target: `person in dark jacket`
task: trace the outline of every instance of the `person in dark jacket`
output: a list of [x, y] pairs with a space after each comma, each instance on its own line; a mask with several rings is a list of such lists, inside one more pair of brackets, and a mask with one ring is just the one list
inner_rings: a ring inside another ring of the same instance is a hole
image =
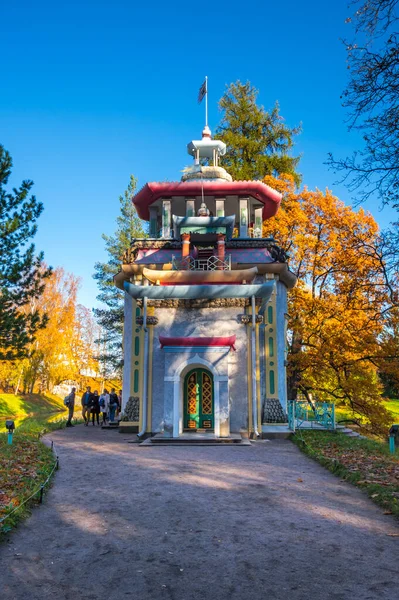
[[81, 400], [82, 412], [82, 416], [85, 422], [85, 425], [88, 426], [89, 420], [90, 407], [91, 403], [91, 398], [93, 394], [91, 392], [91, 388], [92, 387], [88, 386], [85, 393], [83, 393]]
[[67, 396], [66, 401], [66, 405], [68, 409], [68, 419], [66, 425], [68, 427], [74, 427], [73, 423], [72, 425], [72, 420], [74, 412], [75, 402], [75, 398], [76, 388], [72, 386], [72, 389], [69, 395]]
[[97, 422], [97, 425], [100, 425], [99, 417], [100, 413], [100, 411], [99, 396], [97, 391], [94, 391], [94, 392], [91, 397], [90, 402], [90, 409], [89, 416], [88, 420], [90, 420], [90, 414], [92, 418], [92, 424], [94, 427], [95, 423], [95, 418]]
[[115, 417], [115, 413], [116, 411], [119, 407], [119, 403], [118, 396], [115, 392], [115, 391], [114, 387], [113, 389], [112, 387], [109, 402], [109, 421], [110, 423], [114, 421]]

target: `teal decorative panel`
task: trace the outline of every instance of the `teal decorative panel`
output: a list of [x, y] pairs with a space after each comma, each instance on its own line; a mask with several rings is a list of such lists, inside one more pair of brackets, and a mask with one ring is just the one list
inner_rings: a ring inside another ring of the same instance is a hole
[[267, 314], [268, 312], [268, 323], [271, 324], [273, 323], [273, 308], [274, 307], [270, 306], [268, 308]]
[[274, 371], [271, 370], [269, 373], [270, 392], [272, 394], [276, 393], [275, 392], [275, 382]]
[[136, 369], [134, 372], [134, 383], [133, 388], [134, 386], [134, 392], [137, 393], [138, 393], [139, 389], [139, 371]]
[[274, 357], [274, 342], [272, 337], [269, 337], [268, 344], [269, 342], [269, 356], [270, 358]]

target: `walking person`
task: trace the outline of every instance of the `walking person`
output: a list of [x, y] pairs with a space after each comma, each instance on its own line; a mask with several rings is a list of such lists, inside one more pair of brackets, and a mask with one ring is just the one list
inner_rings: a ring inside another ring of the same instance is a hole
[[87, 386], [86, 391], [82, 396], [81, 400], [82, 412], [82, 416], [85, 422], [85, 426], [88, 426], [90, 409], [91, 399], [92, 395], [90, 386]]
[[119, 415], [122, 411], [122, 394], [121, 390], [117, 393], [118, 399], [118, 408], [117, 415]]
[[70, 394], [65, 398], [65, 405], [67, 406], [68, 410], [68, 419], [66, 425], [66, 427], [74, 427], [73, 423], [72, 425], [72, 420], [74, 412], [75, 402], [75, 398], [76, 388], [72, 387]]
[[109, 411], [109, 403], [110, 397], [109, 393], [107, 389], [104, 389], [103, 393], [100, 396], [99, 401], [100, 409], [102, 413], [102, 426], [106, 425], [108, 413]]
[[113, 422], [115, 418], [115, 414], [116, 410], [119, 406], [118, 396], [117, 395], [114, 388], [112, 388], [111, 391], [109, 402], [109, 423]]
[[95, 418], [99, 427], [100, 423], [99, 418], [100, 412], [100, 408], [98, 391], [94, 391], [91, 400], [90, 412], [92, 417], [92, 425], [95, 426]]

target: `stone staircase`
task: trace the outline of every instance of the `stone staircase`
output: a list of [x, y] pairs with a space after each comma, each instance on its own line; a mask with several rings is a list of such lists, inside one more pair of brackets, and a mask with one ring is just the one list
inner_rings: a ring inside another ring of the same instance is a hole
[[214, 434], [208, 433], [192, 433], [183, 433], [177, 438], [166, 437], [161, 433], [156, 434], [140, 443], [140, 446], [190, 446], [194, 447], [203, 446], [251, 446], [251, 442], [247, 439], [242, 438], [240, 434], [231, 433], [227, 438], [217, 438]]
[[102, 427], [101, 428], [105, 430], [118, 430], [119, 428], [119, 421], [115, 421], [111, 423], [109, 421], [106, 425], [102, 425]]
[[345, 435], [349, 437], [362, 439], [366, 439], [365, 436], [364, 436], [353, 430], [344, 426], [345, 425], [336, 425], [336, 431]]

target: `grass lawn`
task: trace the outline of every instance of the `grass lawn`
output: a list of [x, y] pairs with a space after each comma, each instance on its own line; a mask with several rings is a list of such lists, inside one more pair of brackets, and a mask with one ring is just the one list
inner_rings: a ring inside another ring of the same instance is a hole
[[[355, 420], [359, 422], [367, 423], [367, 420], [356, 415], [352, 412], [348, 406], [335, 404], [335, 417], [337, 423], [348, 420]], [[389, 399], [382, 402], [383, 406], [390, 412], [392, 413], [392, 424], [397, 423], [399, 424], [399, 399]], [[352, 425], [348, 422], [349, 427]], [[367, 431], [365, 433], [367, 436]]]
[[11, 418], [15, 420], [17, 426], [29, 417], [42, 418], [47, 418], [51, 415], [55, 415], [62, 412], [66, 414], [66, 410], [63, 401], [60, 397], [50, 394], [32, 394], [28, 395], [0, 394], [0, 432], [3, 428], [3, 424], [6, 419]]
[[[0, 520], [18, 506], [45, 482], [53, 467], [55, 460], [52, 450], [39, 440], [38, 431], [41, 425], [37, 420], [32, 431], [20, 429], [14, 433], [12, 446], [7, 444], [7, 434], [0, 433]], [[18, 510], [0, 525], [0, 534], [5, 533], [14, 527], [18, 520], [30, 513], [27, 505]]]
[[[49, 394], [43, 395], [16, 396], [12, 394], [0, 394], [0, 537], [14, 527], [20, 519], [29, 514], [29, 506], [38, 501], [38, 494], [25, 506], [20, 505], [46, 481], [55, 464], [55, 458], [51, 449], [41, 442], [39, 438], [45, 433], [65, 426], [67, 414], [61, 398]], [[8, 445], [7, 440], [8, 436], [5, 432], [5, 421], [8, 417], [15, 420], [16, 427], [12, 445]], [[1, 523], [1, 520], [18, 506], [22, 507]]]
[[399, 399], [391, 399], [383, 402], [384, 406], [394, 415], [394, 421], [395, 423], [399, 423]]
[[394, 456], [389, 454], [388, 443], [366, 439], [351, 438], [340, 433], [316, 431], [299, 431], [293, 437], [293, 441], [306, 453], [338, 476], [356, 485], [366, 492], [373, 501], [385, 509], [386, 514], [392, 514], [399, 518], [399, 449]]

